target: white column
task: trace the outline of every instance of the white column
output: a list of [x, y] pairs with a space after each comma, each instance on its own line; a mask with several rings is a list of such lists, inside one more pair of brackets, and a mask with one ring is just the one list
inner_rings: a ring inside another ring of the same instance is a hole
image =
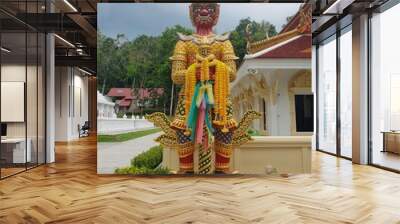
[[46, 130], [46, 163], [51, 163], [55, 161], [55, 146], [54, 142], [55, 130], [55, 43], [53, 34], [47, 34], [46, 41], [46, 46], [47, 50], [46, 55], [47, 64], [46, 71], [46, 88], [47, 86], [46, 95], [46, 123], [47, 121]]
[[368, 15], [361, 15], [360, 17], [353, 19], [352, 30], [352, 53], [353, 51], [352, 60], [353, 64], [352, 95], [353, 93], [352, 108], [352, 159], [354, 163], [363, 164], [367, 164], [368, 160], [368, 38]]
[[55, 106], [55, 141], [68, 141], [72, 139], [73, 123], [73, 113], [72, 109], [73, 101], [73, 91], [72, 80], [73, 80], [71, 67], [62, 67], [58, 66], [55, 70]]
[[314, 122], [313, 130], [314, 130], [312, 138], [312, 150], [316, 150], [316, 139], [317, 119], [316, 121], [317, 113], [317, 104], [316, 99], [317, 101], [316, 92], [316, 84], [317, 86], [316, 79], [316, 73], [317, 75], [316, 66], [316, 48], [313, 44], [312, 49], [312, 92], [314, 99]]

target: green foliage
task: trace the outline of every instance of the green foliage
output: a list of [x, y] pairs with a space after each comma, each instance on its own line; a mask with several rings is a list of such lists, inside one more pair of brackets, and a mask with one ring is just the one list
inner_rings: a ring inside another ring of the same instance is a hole
[[134, 166], [140, 168], [146, 167], [145, 168], [155, 169], [162, 161], [162, 155], [163, 147], [159, 145], [160, 146], [155, 146], [146, 151], [141, 153], [131, 160], [131, 166]]
[[251, 136], [260, 136], [260, 135], [259, 131], [251, 128], [249, 129], [248, 129], [247, 133]]
[[156, 133], [161, 131], [161, 129], [159, 128], [155, 128], [153, 129], [146, 130], [131, 132], [126, 133], [111, 135], [98, 135], [97, 137], [97, 141], [100, 142], [122, 142], [134, 139], [145, 136], [151, 134]]
[[127, 72], [126, 71], [126, 66], [128, 63], [128, 58], [126, 55], [127, 49], [124, 48], [125, 44], [122, 44], [121, 41], [124, 37], [123, 35], [119, 35], [117, 39], [113, 39], [105, 36], [99, 33], [97, 38], [98, 42], [97, 61], [99, 62], [97, 68], [98, 72], [98, 89], [102, 92], [107, 93], [110, 87], [124, 87], [125, 85]]
[[171, 90], [172, 82], [170, 77], [171, 71], [171, 64], [169, 58], [172, 54], [175, 45], [178, 39], [177, 32], [188, 34], [192, 33], [191, 30], [178, 25], [167, 28], [161, 35], [155, 37], [142, 35], [131, 41], [126, 41], [124, 35], [120, 35], [115, 39], [107, 37], [99, 33], [98, 36], [98, 51], [97, 55], [98, 65], [98, 87], [99, 91], [105, 94], [113, 87], [140, 88], [164, 88], [164, 94], [158, 100], [158, 107], [169, 108], [169, 100], [171, 96]]
[[121, 118], [126, 114], [122, 111], [119, 111], [117, 114], [117, 118]]
[[131, 166], [129, 167], [117, 168], [115, 171], [116, 174], [124, 174], [145, 175], [162, 175], [169, 174], [170, 172], [168, 168], [159, 167], [162, 161], [162, 150], [163, 150], [162, 146], [155, 146], [146, 151], [141, 153], [131, 160]]
[[231, 32], [231, 37], [230, 39], [234, 48], [236, 54], [239, 58], [238, 65], [241, 63], [243, 58], [247, 52], [246, 47], [247, 43], [246, 36], [246, 28], [249, 23], [250, 25], [250, 31], [251, 35], [250, 38], [252, 42], [261, 40], [266, 38], [267, 31], [269, 37], [275, 36], [277, 33], [275, 26], [268, 22], [264, 21], [259, 22], [253, 21], [249, 18], [245, 18], [240, 20], [239, 24], [236, 26], [235, 30]]
[[155, 169], [151, 169], [144, 167], [140, 168], [132, 166], [130, 167], [117, 168], [115, 171], [116, 174], [122, 174], [141, 175], [166, 175], [170, 173], [170, 170], [167, 168], [160, 167]]

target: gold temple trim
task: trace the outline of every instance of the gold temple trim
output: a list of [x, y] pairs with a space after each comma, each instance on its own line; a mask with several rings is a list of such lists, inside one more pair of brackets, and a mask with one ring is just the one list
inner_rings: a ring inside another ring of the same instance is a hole
[[251, 43], [250, 43], [248, 51], [251, 54], [253, 54], [273, 46], [279, 43], [283, 42], [292, 38], [300, 34], [302, 34], [297, 30], [299, 29], [295, 29], [272, 37], [271, 38], [258, 41]]

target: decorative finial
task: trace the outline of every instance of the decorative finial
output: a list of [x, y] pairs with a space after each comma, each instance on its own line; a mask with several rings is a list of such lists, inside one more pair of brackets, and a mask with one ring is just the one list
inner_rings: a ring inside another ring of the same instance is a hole
[[297, 28], [300, 32], [301, 33], [306, 33], [311, 31], [311, 20], [312, 22], [311, 16], [311, 12], [309, 7], [303, 7], [300, 12], [300, 21], [297, 27]]

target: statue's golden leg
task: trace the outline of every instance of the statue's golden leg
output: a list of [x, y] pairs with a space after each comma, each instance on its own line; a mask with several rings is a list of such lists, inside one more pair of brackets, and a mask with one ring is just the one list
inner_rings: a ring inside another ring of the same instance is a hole
[[228, 120], [226, 126], [229, 130], [228, 132], [222, 132], [222, 128], [216, 128], [214, 133], [215, 141], [214, 145], [215, 155], [215, 171], [218, 173], [229, 173], [230, 169], [230, 159], [233, 152], [232, 141], [233, 137], [233, 133], [236, 128], [236, 122], [232, 118], [233, 111], [232, 106], [230, 99], [228, 99], [227, 108], [227, 112]]
[[193, 159], [194, 147], [193, 143], [189, 142], [188, 142], [178, 149], [179, 158], [180, 166], [180, 173], [191, 173], [194, 171], [193, 168]]
[[215, 155], [215, 171], [218, 172], [228, 173], [229, 171], [230, 158], [231, 158], [233, 148], [231, 143], [233, 134], [231, 130], [227, 133], [223, 133], [221, 130], [217, 129], [215, 132], [215, 141], [214, 145]]
[[218, 172], [225, 173], [229, 173], [230, 169], [230, 160], [232, 153], [232, 145], [228, 145], [218, 141], [216, 141], [214, 145], [215, 149], [216, 156], [215, 159], [215, 171]]
[[193, 166], [193, 161], [194, 145], [191, 140], [189, 136], [184, 135], [186, 128], [185, 119], [186, 121], [185, 108], [185, 100], [181, 93], [179, 97], [174, 119], [171, 123], [171, 127], [175, 129], [176, 134], [178, 143], [176, 146], [179, 155], [180, 173], [191, 173], [194, 171]]
[[204, 124], [203, 129], [203, 131], [202, 144], [200, 144], [196, 145], [196, 150], [198, 150], [198, 173], [201, 174], [210, 174], [212, 171], [212, 164], [211, 166], [212, 158], [212, 147], [213, 141], [212, 143], [212, 138], [209, 138], [208, 130], [207, 129], [206, 124]]

